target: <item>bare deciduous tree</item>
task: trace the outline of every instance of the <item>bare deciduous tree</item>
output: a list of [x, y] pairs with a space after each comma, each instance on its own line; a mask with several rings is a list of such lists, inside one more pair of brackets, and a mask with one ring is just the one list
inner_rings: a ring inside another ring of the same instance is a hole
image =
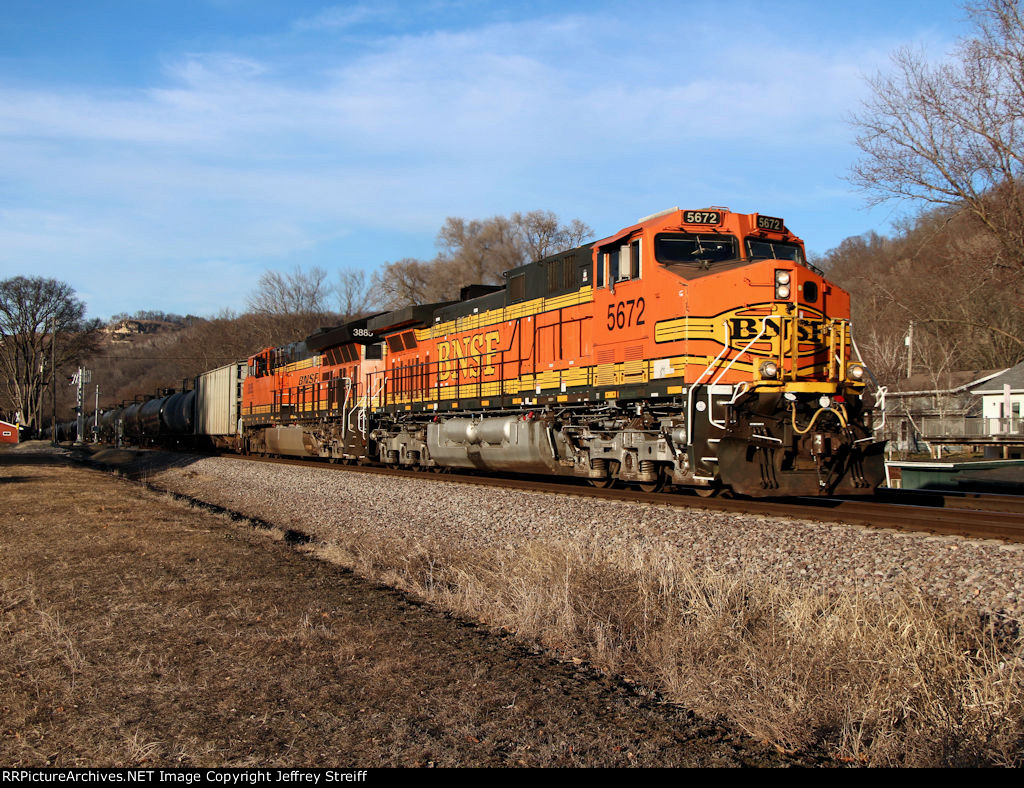
[[525, 256], [517, 226], [509, 218], [497, 216], [486, 220], [466, 220], [455, 217], [449, 217], [439, 232], [437, 238], [437, 245], [440, 251], [439, 259], [448, 263], [448, 275], [465, 283], [491, 284], [500, 282], [503, 272], [520, 264]]
[[857, 143], [864, 155], [852, 170], [851, 180], [868, 194], [872, 204], [896, 198], [965, 210], [997, 239], [999, 264], [1024, 272], [1024, 85], [1024, 29], [1019, 0], [986, 0], [967, 9], [975, 24], [975, 33], [961, 42], [952, 61], [935, 66], [920, 53], [904, 49], [893, 54], [894, 73], [878, 75], [869, 82], [873, 95], [851, 122], [858, 132]]
[[372, 285], [376, 301], [382, 308], [393, 309], [416, 304], [421, 304], [444, 299], [443, 292], [443, 285], [431, 263], [413, 258], [407, 258], [386, 264], [372, 276]]
[[593, 235], [593, 229], [579, 219], [574, 219], [567, 225], [561, 225], [556, 215], [552, 211], [536, 210], [524, 214], [514, 213], [510, 219], [517, 228], [522, 241], [526, 261], [535, 261], [552, 254], [579, 246], [586, 239]]
[[315, 266], [306, 271], [297, 266], [289, 273], [267, 271], [261, 276], [256, 287], [247, 299], [247, 304], [252, 313], [260, 318], [254, 322], [254, 337], [258, 337], [264, 346], [291, 342], [303, 338], [320, 327], [336, 322], [337, 318], [329, 311], [328, 302], [332, 288], [327, 281], [328, 274], [324, 269]]
[[330, 287], [327, 283], [327, 273], [324, 269], [314, 266], [306, 272], [297, 266], [290, 273], [266, 271], [260, 278], [255, 289], [247, 298], [247, 304], [252, 311], [266, 315], [315, 315], [328, 313], [327, 302]]
[[43, 420], [43, 393], [53, 380], [55, 359], [57, 370], [94, 348], [99, 326], [98, 321], [84, 322], [85, 304], [77, 299], [71, 285], [51, 279], [19, 276], [0, 282], [0, 366], [4, 379], [4, 395], [8, 409], [20, 412], [21, 422], [31, 428], [39, 428]]
[[371, 310], [373, 285], [372, 278], [366, 276], [366, 271], [359, 269], [348, 268], [339, 270], [335, 290], [340, 316], [343, 321], [351, 320], [366, 314]]
[[383, 308], [394, 308], [414, 304], [457, 299], [461, 286], [468, 284], [498, 284], [503, 282], [503, 273], [533, 260], [580, 245], [594, 231], [578, 219], [562, 226], [556, 215], [549, 211], [534, 211], [527, 213], [515, 213], [510, 217], [498, 216], [483, 220], [467, 220], [456, 217], [448, 217], [437, 236], [438, 255], [432, 262], [410, 258], [387, 264], [374, 275], [372, 283], [376, 303]]

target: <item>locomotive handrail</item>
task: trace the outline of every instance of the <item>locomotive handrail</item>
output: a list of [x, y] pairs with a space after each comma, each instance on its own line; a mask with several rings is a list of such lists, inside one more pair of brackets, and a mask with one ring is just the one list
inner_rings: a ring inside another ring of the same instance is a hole
[[[762, 339], [767, 329], [767, 322], [776, 318], [782, 318], [782, 315], [767, 315], [762, 317], [761, 331], [737, 353], [719, 373], [715, 379], [710, 383], [708, 390], [708, 419], [709, 423], [721, 429], [726, 429], [725, 421], [715, 421], [713, 414], [713, 407], [711, 386], [716, 385], [737, 360], [747, 353], [752, 346]], [[745, 381], [736, 385], [730, 403], [734, 403], [742, 391], [749, 385]], [[729, 332], [727, 327], [726, 336], [726, 348], [729, 348]], [[782, 333], [781, 322], [779, 333], [781, 338]]]
[[[747, 353], [750, 348], [761, 339], [765, 332], [768, 320], [783, 317], [782, 315], [767, 315], [762, 318], [762, 324], [760, 332], [738, 353], [733, 357], [725, 367], [711, 383], [711, 385], [715, 385], [740, 357]], [[726, 339], [726, 349], [728, 347], [729, 334], [727, 330]], [[782, 334], [780, 322], [780, 337]]]
[[[384, 391], [378, 402], [372, 403], [372, 407], [426, 402], [432, 399], [436, 402], [449, 399], [493, 397], [500, 401], [501, 406], [507, 406], [509, 396], [520, 393], [520, 382], [518, 377], [507, 377], [509, 370], [515, 375], [520, 371], [515, 368], [522, 365], [522, 359], [506, 359], [506, 351], [496, 351], [498, 357], [492, 364], [498, 371], [487, 374], [487, 380], [483, 379], [481, 355], [466, 356], [455, 360], [431, 360], [417, 361], [367, 373], [368, 388], [374, 390], [373, 398]], [[558, 370], [560, 385], [564, 378], [565, 370]], [[475, 380], [467, 369], [478, 370]], [[471, 366], [462, 369], [461, 364], [463, 360]], [[378, 385], [377, 380], [385, 375], [389, 376]], [[470, 380], [463, 382], [463, 376], [470, 376]], [[447, 379], [442, 381], [442, 368]], [[450, 370], [447, 365], [455, 365]]]
[[342, 405], [342, 439], [344, 440], [347, 434], [347, 416], [346, 411], [352, 386], [351, 378], [346, 376], [341, 378], [345, 383], [345, 396]]
[[882, 416], [881, 423], [873, 428], [872, 432], [878, 432], [883, 429], [882, 435], [884, 436], [884, 429], [886, 422], [886, 396], [888, 392], [888, 388], [884, 386], [879, 386], [876, 392], [878, 397], [877, 403], [877, 407], [881, 412]]
[[707, 366], [694, 382], [691, 387], [699, 385], [704, 377], [711, 371], [729, 349], [729, 345], [731, 334], [728, 320], [722, 322], [725, 329], [725, 339], [722, 350]]
[[[361, 409], [363, 413], [361, 418], [365, 418], [365, 414], [368, 406], [372, 407], [374, 399], [379, 397], [382, 391], [385, 387], [388, 379], [386, 370], [378, 373], [371, 373], [370, 378], [378, 374], [381, 376], [381, 381], [375, 393], [368, 388], [368, 395], [366, 405]], [[381, 405], [386, 404], [386, 400], [378, 403]]]
[[847, 363], [846, 354], [849, 323], [843, 319], [831, 319], [829, 326], [829, 373], [830, 379], [839, 380], [845, 379]]
[[[799, 316], [778, 314], [766, 316], [762, 319], [762, 331], [739, 352], [741, 356], [762, 337], [768, 320], [777, 320], [779, 327], [779, 342], [771, 351], [771, 357], [777, 362], [779, 369], [779, 378], [771, 381], [760, 381], [758, 385], [778, 385], [788, 380], [797, 382], [800, 378], [800, 339], [798, 327], [802, 320]], [[830, 380], [844, 380], [849, 362], [847, 341], [850, 336], [849, 321], [842, 319], [831, 319], [826, 321], [822, 321], [823, 331], [827, 331], [827, 353], [828, 373]], [[786, 324], [791, 325], [787, 335]]]
[[[693, 391], [700, 383], [703, 378], [707, 375], [730, 348], [730, 342], [731, 334], [728, 321], [727, 320], [722, 322], [725, 330], [725, 339], [722, 351], [707, 366], [690, 387], [688, 391], [687, 402], [687, 411], [686, 420], [688, 445], [692, 445], [692, 425], [693, 419], [691, 414], [693, 406]], [[708, 399], [709, 421], [712, 417], [711, 412], [711, 394], [709, 388]]]

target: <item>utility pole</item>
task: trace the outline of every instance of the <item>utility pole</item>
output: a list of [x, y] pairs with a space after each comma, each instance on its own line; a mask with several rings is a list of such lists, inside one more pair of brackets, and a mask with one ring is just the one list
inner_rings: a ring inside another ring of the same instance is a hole
[[910, 321], [908, 332], [905, 338], [905, 342], [907, 349], [907, 378], [912, 377], [913, 361], [913, 339], [914, 321]]
[[45, 381], [45, 352], [41, 357], [39, 366], [40, 380], [40, 384], [35, 405], [35, 423], [36, 437], [41, 440], [43, 432], [43, 424], [45, 412], [45, 396], [46, 388], [43, 382]]
[[51, 433], [52, 445], [57, 446], [57, 416], [56, 393], [56, 367], [55, 363], [56, 353], [56, 316], [51, 319], [51, 376], [52, 410]]

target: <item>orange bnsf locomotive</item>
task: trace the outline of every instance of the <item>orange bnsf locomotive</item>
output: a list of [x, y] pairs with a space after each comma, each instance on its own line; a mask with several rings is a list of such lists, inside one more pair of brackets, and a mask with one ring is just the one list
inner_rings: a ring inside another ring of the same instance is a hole
[[459, 468], [578, 476], [600, 487], [622, 482], [655, 491], [670, 483], [708, 494], [727, 489], [747, 496], [871, 493], [883, 478], [882, 444], [873, 439], [862, 364], [851, 357], [849, 295], [805, 263], [804, 245], [779, 218], [713, 208], [656, 213], [610, 237], [507, 271], [505, 285], [465, 287], [460, 301], [407, 307], [324, 330], [288, 348], [269, 348], [250, 359], [241, 406], [241, 437], [245, 451], [436, 469]]

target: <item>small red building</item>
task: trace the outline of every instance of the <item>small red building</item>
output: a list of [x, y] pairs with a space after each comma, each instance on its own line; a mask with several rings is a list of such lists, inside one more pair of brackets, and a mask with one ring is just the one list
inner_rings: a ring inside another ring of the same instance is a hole
[[19, 431], [17, 425], [2, 421], [0, 421], [0, 443], [18, 443], [19, 435]]

